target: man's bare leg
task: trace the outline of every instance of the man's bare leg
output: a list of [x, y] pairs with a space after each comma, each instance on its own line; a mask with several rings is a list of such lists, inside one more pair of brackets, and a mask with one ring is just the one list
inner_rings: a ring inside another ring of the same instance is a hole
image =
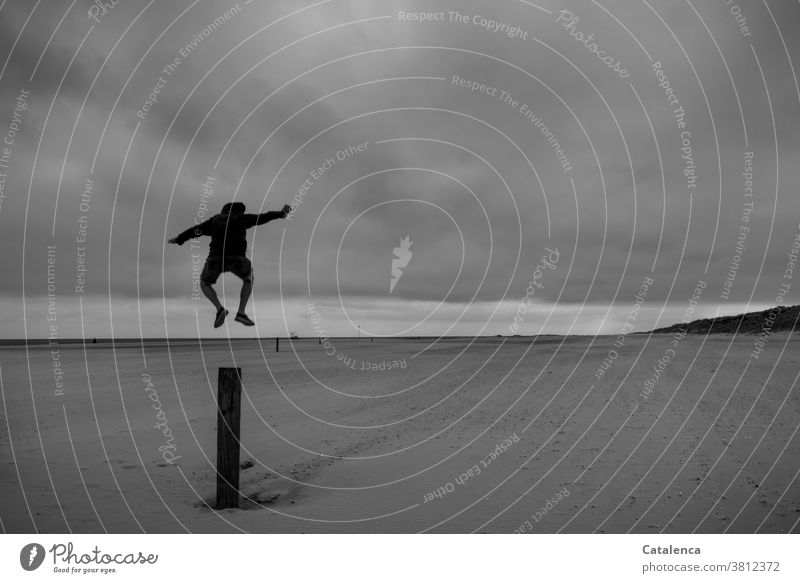
[[222, 306], [218, 298], [217, 294], [212, 285], [206, 282], [201, 279], [200, 286], [205, 296], [209, 299], [218, 312], [222, 307]]
[[216, 314], [214, 324], [214, 328], [219, 328], [223, 324], [228, 312], [221, 304], [213, 287], [210, 283], [204, 282], [201, 278], [201, 288], [204, 294], [212, 303], [216, 309]]
[[251, 294], [253, 283], [251, 274], [251, 276], [243, 280], [240, 296], [240, 303], [237, 315], [236, 315], [235, 320], [247, 326], [254, 326], [255, 324], [245, 313], [246, 306]]
[[240, 302], [239, 306], [238, 313], [243, 314], [245, 313], [246, 307], [252, 292], [253, 282], [251, 277], [247, 279], [243, 280], [242, 286], [240, 294]]

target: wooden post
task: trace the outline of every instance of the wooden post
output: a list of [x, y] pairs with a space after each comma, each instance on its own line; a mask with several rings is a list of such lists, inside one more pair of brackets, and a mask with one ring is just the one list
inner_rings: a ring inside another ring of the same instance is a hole
[[239, 503], [240, 409], [241, 393], [241, 368], [220, 368], [218, 372], [218, 392], [217, 441], [217, 508], [239, 508]]
[[275, 342], [275, 348], [276, 352], [279, 352], [279, 337], [276, 337]]

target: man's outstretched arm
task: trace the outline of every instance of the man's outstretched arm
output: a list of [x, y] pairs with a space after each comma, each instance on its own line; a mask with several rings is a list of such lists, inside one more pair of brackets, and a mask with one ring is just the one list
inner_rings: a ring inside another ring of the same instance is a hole
[[188, 240], [211, 234], [211, 221], [209, 219], [184, 231], [177, 236], [169, 240], [169, 243], [181, 245]]
[[259, 214], [246, 214], [245, 219], [247, 228], [254, 226], [263, 224], [276, 219], [284, 219], [291, 211], [291, 206], [285, 204], [281, 211], [272, 211]]

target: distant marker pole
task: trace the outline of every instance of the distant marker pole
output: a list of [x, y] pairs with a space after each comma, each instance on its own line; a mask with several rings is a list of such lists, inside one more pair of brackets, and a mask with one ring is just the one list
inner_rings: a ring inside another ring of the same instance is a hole
[[276, 352], [279, 352], [279, 337], [276, 337], [275, 342], [275, 348]]
[[217, 446], [217, 509], [239, 507], [240, 411], [241, 395], [241, 368], [220, 368], [218, 372], [218, 387]]

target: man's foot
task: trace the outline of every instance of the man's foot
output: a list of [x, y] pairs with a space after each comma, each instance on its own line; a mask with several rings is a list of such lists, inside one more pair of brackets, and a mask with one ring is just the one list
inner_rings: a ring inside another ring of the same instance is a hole
[[236, 321], [241, 323], [245, 325], [246, 326], [254, 326], [255, 324], [247, 315], [241, 312], [238, 312], [235, 318]]
[[224, 308], [220, 307], [217, 312], [216, 317], [214, 323], [214, 328], [219, 328], [224, 323], [225, 319], [229, 312]]

